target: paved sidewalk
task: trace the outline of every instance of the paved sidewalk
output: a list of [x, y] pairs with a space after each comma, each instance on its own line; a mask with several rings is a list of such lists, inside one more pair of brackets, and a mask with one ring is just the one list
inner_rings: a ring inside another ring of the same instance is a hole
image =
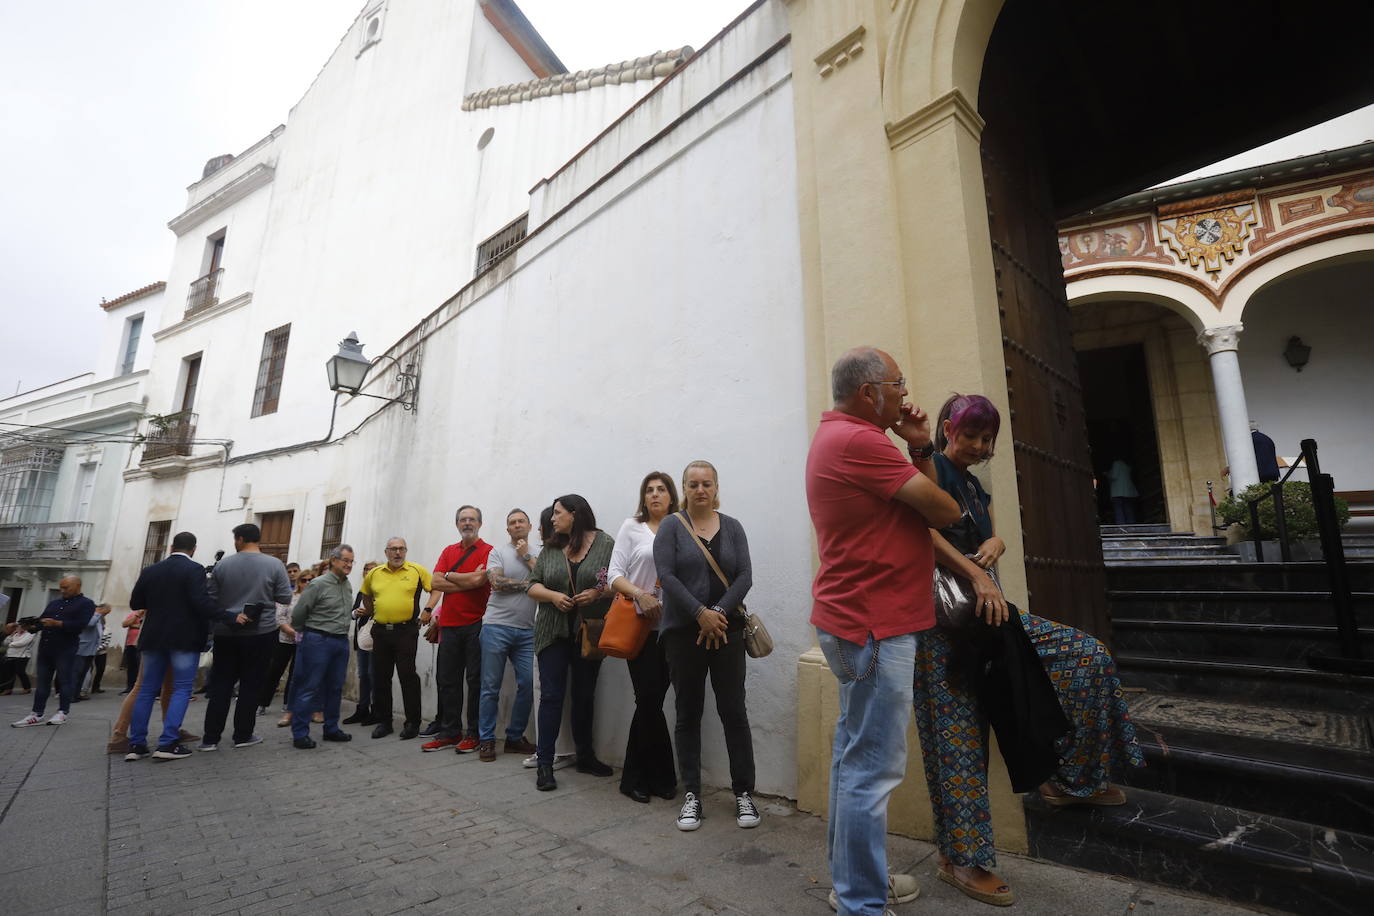
[[[182, 761], [128, 763], [103, 751], [120, 698], [106, 694], [75, 705], [72, 720], [62, 727], [8, 728], [29, 707], [25, 696], [0, 697], [0, 901], [11, 914], [196, 914], [298, 912], [317, 914], [461, 913], [468, 914], [777, 914], [826, 916], [829, 881], [824, 858], [824, 823], [781, 800], [763, 799], [764, 823], [750, 832], [736, 828], [729, 793], [708, 792], [705, 825], [690, 835], [673, 828], [677, 804], [657, 800], [641, 806], [618, 794], [615, 781], [559, 770], [559, 790], [541, 794], [515, 755], [484, 764], [473, 755], [419, 752], [420, 741], [370, 740], [370, 729], [352, 728], [353, 742], [296, 751], [272, 714], [261, 720], [264, 744], [238, 751], [229, 746]], [[999, 870], [1020, 896], [1012, 913], [1241, 916], [1252, 911], [1149, 886], [1003, 854]], [[931, 877], [934, 850], [927, 844], [893, 836], [889, 846], [892, 866], [921, 877], [922, 897], [897, 909], [899, 915], [993, 913]], [[186, 727], [198, 732], [204, 701], [192, 704]]]

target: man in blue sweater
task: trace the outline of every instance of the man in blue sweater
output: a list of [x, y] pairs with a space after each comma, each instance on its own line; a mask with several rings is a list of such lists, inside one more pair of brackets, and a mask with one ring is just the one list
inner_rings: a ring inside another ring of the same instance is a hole
[[13, 724], [13, 728], [44, 724], [42, 718], [55, 672], [59, 691], [59, 710], [45, 724], [60, 725], [66, 721], [76, 692], [76, 671], [77, 651], [81, 632], [85, 629], [95, 611], [95, 603], [82, 594], [82, 582], [78, 576], [67, 576], [59, 582], [59, 597], [48, 604], [38, 622], [42, 628], [37, 657], [37, 684], [34, 693], [33, 712]]

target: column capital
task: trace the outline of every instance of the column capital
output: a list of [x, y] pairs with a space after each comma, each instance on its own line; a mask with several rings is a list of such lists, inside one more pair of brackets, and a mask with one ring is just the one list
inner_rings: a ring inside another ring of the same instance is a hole
[[1209, 328], [1204, 329], [1198, 336], [1198, 343], [1204, 347], [1210, 356], [1224, 351], [1238, 351], [1239, 346], [1238, 339], [1243, 330], [1243, 324], [1238, 323], [1233, 325]]

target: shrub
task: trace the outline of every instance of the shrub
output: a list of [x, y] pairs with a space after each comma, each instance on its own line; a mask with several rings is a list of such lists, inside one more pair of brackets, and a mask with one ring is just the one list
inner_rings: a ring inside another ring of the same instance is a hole
[[[1309, 483], [1291, 480], [1283, 485], [1283, 494], [1287, 532], [1290, 541], [1314, 539], [1320, 537]], [[1246, 529], [1247, 537], [1254, 538], [1256, 533], [1249, 531], [1250, 519], [1247, 501], [1268, 494], [1273, 483], [1256, 483], [1245, 489], [1240, 497], [1228, 496], [1217, 508], [1218, 518], [1228, 524], [1236, 524]], [[1272, 497], [1258, 504], [1259, 538], [1264, 540], [1277, 539], [1275, 523], [1276, 510]], [[1334, 496], [1338, 525], [1343, 528], [1350, 518], [1348, 503], [1339, 496]]]

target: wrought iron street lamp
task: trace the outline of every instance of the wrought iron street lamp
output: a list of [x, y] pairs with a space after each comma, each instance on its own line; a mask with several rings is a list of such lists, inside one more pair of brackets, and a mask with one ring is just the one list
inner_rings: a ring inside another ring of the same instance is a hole
[[[405, 410], [414, 410], [418, 385], [418, 374], [414, 362], [402, 368], [397, 362], [398, 372], [397, 381], [401, 386], [401, 395], [395, 398], [367, 393], [361, 390], [368, 373], [379, 357], [369, 361], [362, 353], [362, 345], [358, 339], [356, 332], [352, 332], [340, 343], [339, 352], [327, 361], [326, 369], [329, 386], [332, 391], [357, 396], [371, 397], [400, 404]], [[394, 357], [385, 357], [395, 361]]]

